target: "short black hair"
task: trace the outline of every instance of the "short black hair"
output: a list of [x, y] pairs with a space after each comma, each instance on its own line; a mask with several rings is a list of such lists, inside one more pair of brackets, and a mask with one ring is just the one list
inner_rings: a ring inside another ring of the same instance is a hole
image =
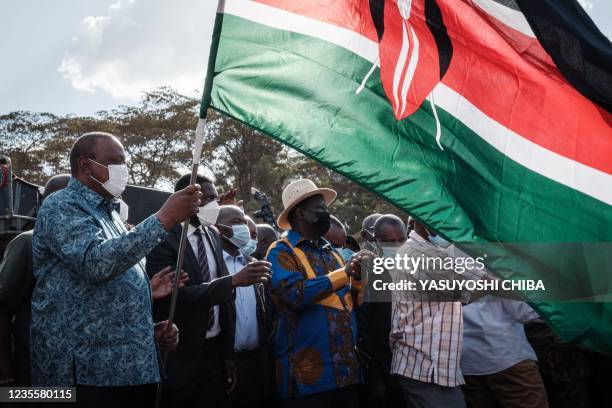
[[104, 132], [90, 132], [79, 137], [75, 142], [71, 148], [69, 156], [70, 167], [72, 176], [76, 176], [78, 172], [78, 165], [79, 159], [83, 156], [94, 159], [94, 155], [93, 153], [97, 143], [98, 139], [106, 137], [113, 138], [112, 134]]
[[395, 227], [399, 227], [405, 231], [406, 227], [403, 221], [397, 216], [393, 214], [384, 214], [377, 219], [374, 225], [374, 236], [378, 236], [382, 227], [388, 225]]
[[379, 213], [374, 213], [365, 217], [362, 222], [362, 231], [367, 230], [371, 232], [373, 231], [374, 225], [378, 219], [383, 215]]
[[[174, 187], [174, 191], [176, 192], [183, 189], [188, 186], [191, 178], [191, 173], [189, 173], [181, 176], [176, 182]], [[212, 180], [206, 176], [199, 174], [196, 177], [196, 183], [199, 184], [207, 183], [214, 184]]]

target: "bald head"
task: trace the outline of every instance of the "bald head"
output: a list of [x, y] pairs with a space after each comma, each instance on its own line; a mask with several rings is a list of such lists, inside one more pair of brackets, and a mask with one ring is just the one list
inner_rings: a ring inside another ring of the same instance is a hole
[[374, 236], [377, 241], [381, 243], [404, 243], [407, 239], [406, 227], [403, 221], [398, 217], [392, 214], [386, 214], [379, 217], [374, 224]]
[[45, 186], [43, 194], [43, 198], [47, 197], [51, 194], [64, 188], [67, 186], [70, 179], [70, 174], [59, 174], [49, 178]]
[[277, 240], [278, 238], [277, 234], [274, 228], [268, 224], [257, 224], [256, 227], [258, 240], [265, 239], [270, 240], [268, 241], [273, 242]]
[[278, 238], [276, 231], [274, 228], [267, 224], [256, 224], [257, 234], [257, 241], [258, 241], [256, 249], [252, 256], [263, 261], [271, 244], [275, 242]]
[[373, 232], [374, 225], [379, 217], [380, 218], [383, 215], [378, 213], [373, 213], [364, 218], [362, 222], [361, 236], [363, 240], [367, 242], [373, 240], [373, 236], [374, 230]]
[[79, 160], [81, 157], [96, 159], [96, 151], [99, 141], [103, 139], [108, 139], [120, 144], [117, 138], [112, 134], [104, 132], [91, 132], [83, 135], [78, 138], [73, 145], [70, 152], [69, 158], [71, 170], [71, 174], [75, 177], [78, 173], [79, 167]]
[[224, 224], [227, 226], [238, 224], [247, 224], [247, 219], [246, 221], [245, 215], [242, 209], [236, 206], [232, 205], [224, 205], [220, 207], [219, 215], [217, 219], [217, 224]]

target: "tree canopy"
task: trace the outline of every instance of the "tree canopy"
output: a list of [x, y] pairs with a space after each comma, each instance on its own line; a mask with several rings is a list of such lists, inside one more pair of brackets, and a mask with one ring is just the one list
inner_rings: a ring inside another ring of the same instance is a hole
[[[199, 100], [178, 94], [173, 88], [162, 87], [144, 94], [137, 106], [122, 106], [87, 117], [20, 111], [13, 112], [0, 116], [0, 154], [10, 156], [15, 174], [33, 183], [44, 184], [47, 178], [54, 174], [69, 172], [68, 154], [72, 145], [78, 136], [91, 131], [104, 131], [117, 135], [127, 151], [131, 184], [170, 190], [175, 180], [181, 175], [190, 171], [192, 142], [194, 138]], [[353, 182], [257, 131], [212, 109], [209, 113], [201, 163], [214, 175], [219, 191], [225, 191], [232, 187], [238, 189], [238, 198], [244, 201], [245, 210], [250, 213], [260, 208], [250, 195], [251, 187], [255, 187], [267, 195], [276, 216], [282, 209], [281, 191], [290, 181], [303, 177], [311, 178], [317, 185], [329, 187], [338, 191], [338, 198], [331, 208], [332, 212], [348, 225], [350, 233], [358, 232], [363, 217], [374, 212], [403, 214], [399, 210]]]

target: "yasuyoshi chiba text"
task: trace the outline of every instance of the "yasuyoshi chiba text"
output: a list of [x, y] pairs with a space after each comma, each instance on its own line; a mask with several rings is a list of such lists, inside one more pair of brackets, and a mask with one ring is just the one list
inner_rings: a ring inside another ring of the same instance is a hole
[[386, 282], [380, 279], [372, 280], [372, 286], [374, 290], [381, 291], [458, 291], [466, 290], [471, 291], [546, 291], [543, 280], [530, 280], [526, 279], [520, 280], [450, 280], [411, 280], [403, 279], [396, 282]]

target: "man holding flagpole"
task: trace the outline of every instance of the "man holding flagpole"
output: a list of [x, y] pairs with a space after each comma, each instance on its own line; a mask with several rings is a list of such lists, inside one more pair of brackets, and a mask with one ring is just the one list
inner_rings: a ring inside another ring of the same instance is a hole
[[[73, 145], [70, 154], [71, 178], [66, 188], [48, 197], [43, 204], [38, 215], [33, 236], [33, 268], [36, 281], [32, 299], [31, 345], [32, 379], [35, 386], [76, 386], [77, 401], [84, 406], [152, 406], [156, 387], [160, 377], [151, 307], [151, 292], [148, 278], [145, 272], [143, 259], [167, 234], [172, 227], [195, 213], [201, 201], [200, 187], [191, 185], [169, 197], [160, 210], [128, 231], [119, 216], [117, 198], [122, 194], [128, 179], [125, 150], [117, 138], [108, 133], [94, 132], [81, 136]], [[165, 332], [160, 335], [166, 343], [168, 333], [173, 331], [167, 321], [162, 323]]]

